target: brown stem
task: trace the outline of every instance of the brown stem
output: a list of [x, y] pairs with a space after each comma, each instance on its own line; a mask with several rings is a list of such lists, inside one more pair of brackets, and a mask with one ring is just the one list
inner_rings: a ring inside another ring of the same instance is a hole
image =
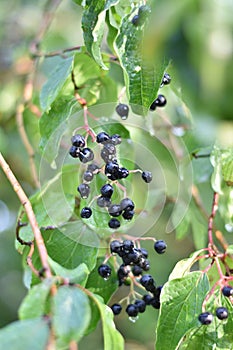
[[40, 57], [49, 58], [57, 56], [62, 56], [60, 57], [66, 58], [66, 56], [64, 54], [68, 52], [76, 51], [80, 50], [81, 46], [76, 46], [68, 48], [61, 50], [53, 51], [48, 53], [38, 52], [40, 51], [32, 52], [32, 56], [35, 57], [39, 58]]
[[39, 254], [42, 265], [45, 270], [45, 276], [48, 278], [52, 277], [52, 275], [49, 264], [48, 263], [48, 257], [47, 252], [42, 235], [39, 228], [37, 221], [30, 202], [22, 188], [1, 153], [0, 154], [0, 165], [18, 197], [25, 210], [26, 213], [34, 235]]

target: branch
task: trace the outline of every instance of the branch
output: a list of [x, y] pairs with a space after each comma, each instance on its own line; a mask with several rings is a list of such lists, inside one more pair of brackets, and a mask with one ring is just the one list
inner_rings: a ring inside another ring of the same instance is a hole
[[208, 225], [208, 236], [209, 244], [212, 248], [213, 244], [213, 234], [212, 236], [213, 230], [213, 222], [218, 208], [218, 204], [219, 194], [216, 192], [214, 192], [211, 215], [209, 216]]
[[48, 256], [47, 252], [42, 235], [39, 228], [37, 221], [30, 202], [28, 198], [11, 170], [9, 166], [0, 152], [0, 165], [18, 197], [25, 210], [34, 235], [39, 254], [42, 265], [45, 271], [46, 278], [53, 277], [48, 262]]

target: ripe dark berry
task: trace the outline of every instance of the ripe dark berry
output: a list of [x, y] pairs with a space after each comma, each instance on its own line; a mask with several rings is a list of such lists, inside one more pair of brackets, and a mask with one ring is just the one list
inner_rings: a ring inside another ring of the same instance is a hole
[[129, 269], [128, 271], [126, 267], [125, 266], [125, 265], [121, 265], [118, 270], [117, 273], [119, 281], [120, 280], [121, 280], [127, 277], [129, 273]]
[[98, 267], [98, 272], [101, 277], [105, 278], [109, 278], [111, 274], [111, 267], [105, 264], [103, 264]]
[[83, 176], [83, 180], [88, 181], [86, 182], [91, 182], [92, 181], [94, 176], [93, 173], [93, 172], [87, 170], [87, 171], [84, 172]]
[[116, 180], [119, 179], [119, 166], [117, 162], [108, 162], [105, 166], [105, 176], [106, 174], [108, 178], [112, 180]]
[[132, 317], [136, 317], [138, 314], [138, 310], [137, 306], [133, 304], [129, 304], [126, 309], [126, 314], [127, 312], [128, 316]]
[[125, 210], [122, 215], [122, 217], [126, 220], [132, 220], [133, 217], [135, 213], [134, 210]]
[[102, 208], [105, 207], [109, 207], [111, 204], [111, 199], [101, 196], [97, 198], [97, 205]]
[[69, 154], [74, 158], [78, 158], [79, 154], [79, 149], [75, 146], [71, 146], [69, 150]]
[[136, 277], [141, 275], [143, 270], [142, 269], [142, 268], [136, 265], [134, 267], [133, 265], [132, 272], [135, 277], [136, 275]]
[[154, 297], [158, 298], [159, 300], [161, 292], [161, 291], [163, 287], [161, 284], [160, 286], [158, 286], [153, 294], [154, 294]]
[[136, 300], [134, 304], [137, 306], [139, 313], [143, 313], [146, 309], [146, 304], [144, 300]]
[[162, 81], [161, 88], [163, 85], [167, 85], [170, 84], [171, 80], [171, 78], [169, 74], [167, 73], [165, 73]]
[[108, 224], [109, 227], [113, 229], [118, 229], [120, 226], [120, 221], [114, 218], [110, 219], [110, 220]]
[[128, 169], [127, 169], [123, 167], [121, 167], [120, 169], [119, 167], [119, 172], [118, 173], [119, 179], [125, 178], [128, 177], [129, 173]]
[[89, 164], [88, 163], [87, 170], [88, 171], [89, 171], [93, 173], [95, 172], [96, 173], [99, 168], [97, 164], [93, 163]]
[[159, 94], [155, 101], [156, 107], [163, 107], [165, 106], [167, 102], [165, 96], [160, 94]]
[[153, 308], [158, 309], [160, 308], [160, 302], [158, 298], [155, 297], [150, 300], [150, 304]]
[[127, 253], [132, 252], [134, 248], [134, 244], [133, 241], [129, 240], [124, 240], [122, 244], [122, 248], [125, 253]]
[[144, 248], [140, 248], [140, 250], [144, 258], [148, 258], [148, 251]]
[[150, 305], [151, 299], [152, 301], [152, 296], [148, 294], [144, 295], [142, 299], [145, 301], [146, 305]]
[[80, 194], [81, 198], [85, 199], [88, 198], [88, 197], [90, 193], [90, 188], [88, 184], [83, 184], [85, 183], [81, 184], [80, 184], [77, 189]]
[[156, 104], [156, 100], [154, 100], [150, 107], [150, 110], [153, 111], [155, 110], [157, 105]]
[[198, 321], [199, 320], [201, 324], [205, 325], [209, 325], [213, 320], [213, 316], [212, 314], [208, 312], [203, 312], [205, 313], [201, 313], [198, 317]]
[[114, 191], [113, 186], [109, 184], [106, 184], [102, 186], [100, 190], [102, 196], [106, 198], [111, 198], [112, 195]]
[[116, 253], [118, 254], [122, 249], [122, 243], [120, 241], [116, 240], [115, 240], [111, 242], [110, 245], [110, 249], [111, 253]]
[[85, 140], [83, 136], [79, 134], [75, 134], [77, 135], [72, 136], [71, 141], [72, 145], [78, 147], [84, 147], [85, 145]]
[[91, 217], [92, 213], [92, 212], [91, 208], [87, 207], [84, 207], [83, 209], [82, 207], [81, 214], [80, 213], [81, 217], [87, 219]]
[[121, 118], [122, 120], [126, 120], [128, 117], [129, 112], [129, 108], [128, 105], [120, 103], [119, 103], [116, 108], [117, 115], [118, 114]]
[[216, 315], [218, 319], [223, 320], [228, 318], [228, 310], [224, 307], [218, 307], [216, 310]]
[[233, 296], [233, 287], [229, 286], [224, 286], [222, 290], [222, 294], [227, 297]]
[[165, 253], [165, 251], [167, 247], [166, 243], [163, 240], [159, 240], [154, 243], [154, 247], [155, 251], [159, 254], [161, 254]]
[[108, 162], [115, 158], [116, 153], [116, 149], [114, 145], [110, 143], [106, 143], [101, 151], [101, 158], [106, 162]]
[[96, 137], [96, 142], [99, 143], [103, 143], [103, 144], [109, 141], [110, 140], [110, 136], [106, 133], [104, 132], [100, 132]]
[[140, 25], [140, 16], [139, 15], [135, 15], [132, 20], [132, 24], [136, 26]]
[[132, 200], [128, 198], [123, 198], [125, 199], [122, 199], [120, 203], [121, 209], [122, 211], [127, 210], [133, 210], [134, 208], [134, 204]]
[[113, 312], [114, 315], [119, 315], [122, 309], [122, 306], [119, 304], [116, 303], [112, 305], [111, 308]]
[[146, 183], [150, 183], [152, 180], [152, 173], [148, 171], [143, 171], [141, 175], [142, 178]]
[[153, 277], [150, 275], [146, 274], [141, 277], [140, 282], [141, 283], [143, 287], [145, 287], [146, 290], [152, 292], [156, 290], [156, 289]]
[[150, 268], [150, 264], [148, 260], [143, 258], [143, 260], [142, 258], [139, 264], [139, 265], [144, 271], [148, 271]]
[[121, 144], [122, 141], [120, 135], [116, 134], [115, 134], [111, 136], [111, 142], [113, 145], [117, 145]]
[[94, 159], [94, 155], [93, 151], [89, 148], [83, 148], [80, 152], [79, 154], [79, 158], [82, 163], [86, 163]]
[[135, 264], [139, 264], [141, 257], [140, 253], [139, 253], [134, 249], [133, 251], [129, 252], [127, 251], [126, 253], [123, 249], [124, 255], [123, 254], [122, 259], [125, 265]]
[[112, 204], [108, 209], [109, 214], [114, 217], [116, 217], [120, 216], [122, 212], [121, 209], [120, 205], [116, 204]]

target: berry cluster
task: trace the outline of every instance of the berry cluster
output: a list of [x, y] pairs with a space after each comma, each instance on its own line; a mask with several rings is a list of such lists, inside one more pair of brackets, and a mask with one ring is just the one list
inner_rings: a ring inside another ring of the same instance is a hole
[[[200, 314], [198, 318], [199, 322], [204, 325], [208, 325], [213, 322], [214, 316], [212, 313], [208, 312], [204, 312]], [[218, 319], [220, 320], [224, 320], [228, 318], [228, 311], [226, 307], [220, 306], [215, 310], [215, 314]], [[222, 288], [222, 292], [223, 296], [228, 297], [232, 297], [233, 295], [233, 287], [229, 286], [225, 286]]]
[[[112, 196], [114, 192], [114, 184], [118, 185], [118, 181], [127, 178], [131, 171], [120, 165], [117, 159], [117, 155], [116, 146], [121, 144], [122, 141], [120, 135], [116, 134], [111, 136], [102, 131], [96, 135], [95, 141], [102, 146], [100, 153], [100, 157], [104, 163], [99, 166], [95, 163], [89, 163], [83, 174], [83, 182], [79, 185], [77, 189], [82, 199], [86, 199], [89, 197], [91, 189], [90, 184], [96, 174], [100, 173], [100, 172], [106, 176], [108, 182], [103, 185], [100, 189], [100, 194], [95, 198], [98, 206], [106, 209], [111, 218], [108, 223], [108, 226], [113, 229], [118, 229], [122, 223], [116, 218], [121, 216], [124, 220], [132, 220], [135, 213], [134, 209], [135, 205], [131, 199], [126, 197], [122, 199], [119, 203], [112, 203]], [[79, 158], [82, 163], [88, 163], [94, 159], [94, 154], [92, 150], [85, 146], [86, 142], [83, 136], [79, 134], [75, 134], [71, 139], [72, 145], [69, 151], [70, 155], [75, 158]], [[138, 169], [144, 182], [149, 183], [152, 181], [152, 173], [148, 171], [142, 171]], [[80, 214], [82, 218], [87, 219], [91, 217], [92, 213], [92, 209], [89, 207], [83, 207]], [[125, 108], [119, 110], [123, 111]], [[123, 112], [120, 112], [123, 116]]]
[[[136, 248], [132, 240], [125, 239], [124, 241], [114, 240], [110, 243], [110, 248], [111, 256], [113, 255], [117, 256], [121, 259], [121, 263], [117, 270], [117, 274], [119, 285], [120, 286], [124, 284], [128, 285], [130, 280], [132, 284], [136, 280], [139, 285], [148, 292], [140, 299], [135, 298], [134, 302], [128, 304], [125, 310], [129, 317], [137, 317], [139, 313], [143, 313], [148, 305], [150, 305], [156, 309], [160, 309], [160, 295], [162, 286], [156, 287], [153, 277], [149, 274], [143, 274], [144, 271], [148, 271], [150, 268], [150, 263], [148, 259], [148, 251], [143, 248]], [[98, 274], [106, 280], [110, 278], [112, 270], [110, 266], [106, 264], [99, 265]], [[159, 254], [163, 254], [167, 248], [166, 244], [162, 239], [154, 242], [154, 250]], [[116, 303], [111, 306], [114, 315], [120, 314], [122, 307], [120, 304]]]
[[[166, 105], [167, 101], [164, 95], [160, 94], [159, 94], [154, 102], [151, 104], [150, 109], [152, 111], [153, 111], [158, 107], [164, 107]], [[162, 80], [160, 87], [162, 88], [165, 84], [166, 85], [170, 84], [171, 80], [171, 78], [169, 74], [167, 73], [165, 73]]]

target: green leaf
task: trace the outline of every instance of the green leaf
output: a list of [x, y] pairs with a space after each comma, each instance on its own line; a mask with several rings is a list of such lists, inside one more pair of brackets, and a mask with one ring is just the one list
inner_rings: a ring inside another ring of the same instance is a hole
[[189, 258], [183, 259], [178, 262], [177, 263], [169, 276], [169, 281], [174, 280], [172, 279], [182, 278], [187, 275], [189, 274], [191, 268], [195, 262], [196, 261], [196, 257], [201, 253], [201, 250], [199, 250], [191, 254]]
[[112, 6], [118, 3], [120, 0], [110, 0], [106, 1], [102, 0], [96, 1], [86, 0], [86, 5], [84, 9], [82, 20], [82, 26], [84, 39], [88, 52], [92, 55], [95, 60], [103, 69], [107, 70], [108, 68], [104, 63], [102, 58], [101, 51], [101, 44], [103, 39], [105, 27], [105, 23], [106, 11]]
[[64, 84], [66, 80], [71, 73], [73, 62], [73, 55], [63, 60], [56, 66], [56, 67], [49, 77], [46, 83], [43, 85], [40, 96], [40, 101], [41, 107], [44, 111], [49, 109], [49, 108], [54, 101], [58, 95]]
[[169, 63], [164, 61], [155, 62], [154, 58], [150, 58], [145, 52], [146, 51], [143, 44], [144, 30], [144, 25], [136, 26], [132, 24], [132, 18], [138, 12], [134, 8], [131, 13], [125, 17], [121, 24], [118, 36], [116, 38], [114, 47], [124, 71], [125, 82], [132, 110], [137, 114], [146, 115], [151, 104], [156, 99], [158, 90], [160, 86], [165, 69]]
[[110, 278], [106, 282], [98, 273], [98, 268], [101, 264], [103, 262], [103, 258], [98, 258], [97, 261], [96, 267], [91, 273], [88, 279], [86, 286], [87, 289], [94, 293], [99, 295], [104, 299], [105, 303], [107, 303], [112, 295], [116, 290], [118, 287], [118, 281], [115, 270], [114, 266], [114, 262], [111, 262], [111, 260], [108, 260], [108, 264], [112, 269], [112, 273]]
[[124, 341], [120, 333], [116, 330], [115, 325], [113, 319], [113, 313], [111, 309], [106, 305], [104, 304], [102, 299], [98, 295], [92, 294], [92, 296], [91, 297], [96, 304], [100, 312], [102, 322], [104, 341], [104, 349], [119, 350], [123, 350], [124, 348]]
[[56, 274], [58, 276], [62, 277], [66, 279], [71, 283], [76, 283], [85, 286], [87, 279], [88, 279], [89, 271], [86, 265], [87, 264], [82, 263], [74, 269], [67, 269], [63, 267], [59, 264], [54, 261], [49, 257], [48, 256], [48, 260], [51, 267]]
[[20, 306], [19, 311], [19, 318], [22, 319], [26, 319], [35, 318], [43, 315], [44, 313], [46, 300], [49, 294], [51, 286], [54, 282], [53, 279], [45, 279], [42, 283], [38, 284], [30, 289], [27, 295]]
[[60, 145], [61, 138], [66, 128], [66, 122], [71, 114], [73, 110], [75, 105], [77, 105], [77, 101], [71, 96], [63, 96], [56, 99], [52, 105], [50, 110], [48, 112], [44, 112], [39, 122], [41, 138], [39, 147], [42, 152], [44, 158], [51, 163], [57, 156]]
[[58, 343], [64, 344], [68, 345], [71, 340], [78, 341], [82, 338], [87, 327], [90, 321], [91, 317], [89, 302], [88, 298], [85, 293], [76, 287], [66, 286], [60, 286], [58, 291], [54, 297], [54, 316], [53, 321], [54, 329], [55, 333], [58, 338]]
[[233, 245], [229, 245], [227, 248], [226, 253], [229, 254], [233, 254]]
[[161, 308], [158, 323], [156, 334], [156, 349], [163, 350], [175, 350], [185, 333], [192, 328], [198, 325], [198, 316], [201, 312], [204, 298], [209, 289], [209, 285], [207, 277], [200, 272], [192, 272], [182, 278], [171, 280], [164, 285], [161, 295]]
[[221, 157], [222, 171], [223, 178], [227, 185], [232, 186], [233, 186], [233, 148], [229, 148], [227, 149], [222, 151]]
[[45, 350], [49, 339], [49, 329], [48, 325], [46, 321], [42, 319], [29, 319], [31, 320], [16, 321], [5, 327], [0, 330], [0, 345], [2, 349], [6, 349], [11, 350], [15, 349], [20, 350]]

